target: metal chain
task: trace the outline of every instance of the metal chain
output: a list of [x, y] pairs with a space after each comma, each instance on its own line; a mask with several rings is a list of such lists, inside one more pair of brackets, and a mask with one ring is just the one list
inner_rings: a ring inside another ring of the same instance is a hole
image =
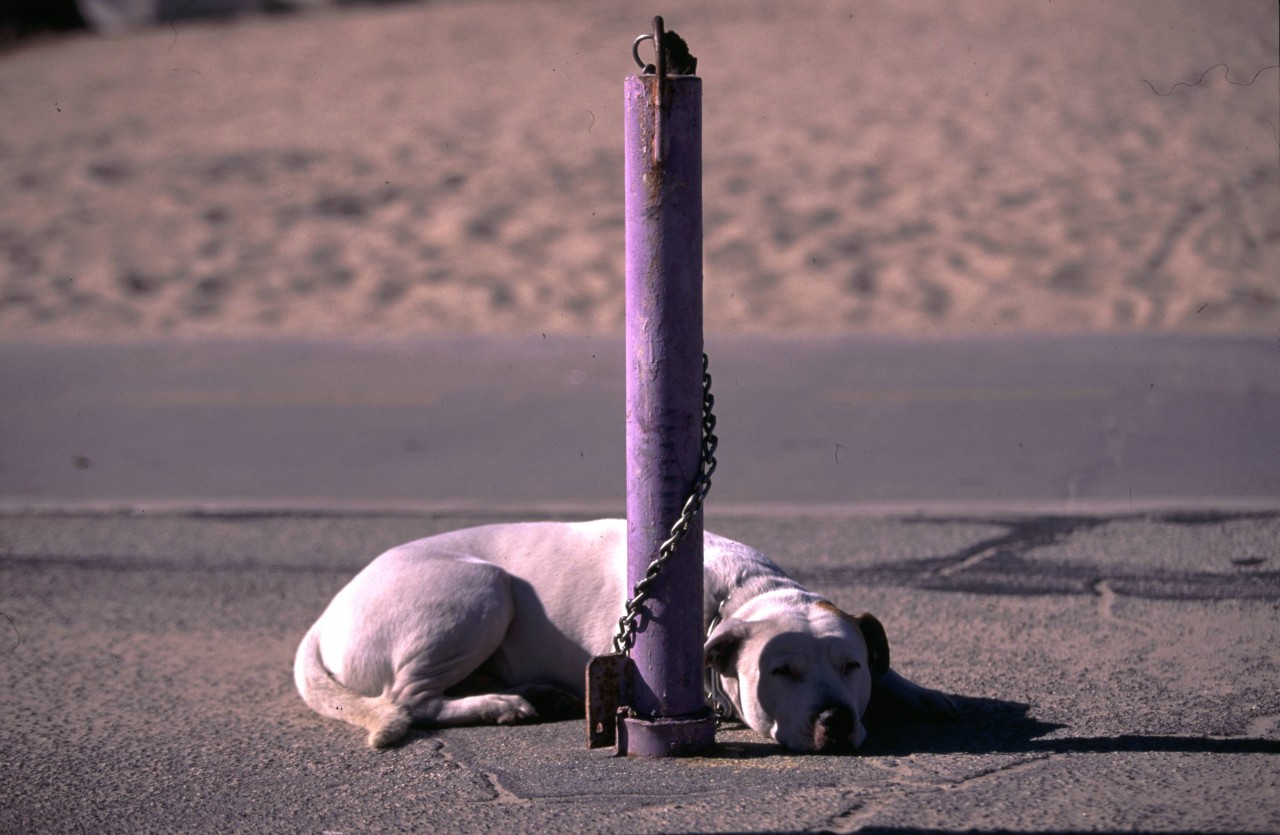
[[617, 635], [613, 639], [614, 652], [629, 654], [634, 645], [640, 609], [651, 593], [651, 588], [661, 571], [689, 530], [690, 525], [701, 510], [711, 486], [711, 478], [717, 466], [715, 454], [719, 442], [715, 434], [716, 419], [713, 412], [714, 398], [711, 392], [711, 376], [709, 372], [709, 358], [703, 353], [703, 396], [701, 453], [699, 470], [690, 494], [683, 507], [679, 517], [672, 526], [669, 536], [660, 546], [658, 555], [648, 566], [644, 577], [636, 583], [632, 596], [626, 603], [624, 616], [619, 619]]

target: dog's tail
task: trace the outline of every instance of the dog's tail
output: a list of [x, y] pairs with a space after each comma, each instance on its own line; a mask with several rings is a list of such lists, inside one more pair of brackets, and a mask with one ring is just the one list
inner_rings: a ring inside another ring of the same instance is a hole
[[364, 696], [351, 690], [335, 679], [325, 666], [321, 657], [317, 624], [310, 629], [300, 644], [295, 657], [294, 674], [296, 687], [306, 704], [321, 715], [362, 727], [368, 731], [368, 744], [375, 748], [387, 747], [399, 741], [408, 731], [412, 720], [409, 710], [392, 702], [386, 695], [371, 697]]

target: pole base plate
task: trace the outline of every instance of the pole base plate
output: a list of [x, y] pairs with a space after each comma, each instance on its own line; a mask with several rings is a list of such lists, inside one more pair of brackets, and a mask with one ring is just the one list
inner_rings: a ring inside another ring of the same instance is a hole
[[617, 752], [619, 756], [658, 758], [664, 757], [694, 756], [706, 753], [714, 746], [716, 723], [714, 714], [708, 710], [705, 715], [693, 718], [643, 718], [619, 716], [617, 730]]

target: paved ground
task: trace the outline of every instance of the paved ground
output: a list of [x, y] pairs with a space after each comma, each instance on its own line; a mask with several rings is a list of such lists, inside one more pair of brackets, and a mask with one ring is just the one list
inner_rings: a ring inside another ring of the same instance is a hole
[[378, 550], [401, 540], [486, 519], [478, 516], [20, 514], [0, 518], [0, 682], [5, 714], [0, 726], [0, 831], [427, 831], [970, 831], [1275, 831], [1280, 828], [1280, 514], [1106, 517], [906, 518], [712, 515], [711, 527], [768, 550], [803, 580], [847, 607], [872, 609], [886, 622], [901, 671], [962, 696], [963, 721], [943, 726], [873, 725], [866, 757], [791, 756], [739, 729], [723, 731], [716, 756], [680, 761], [632, 761], [585, 749], [582, 723], [416, 733], [405, 746], [378, 754], [365, 748], [359, 733], [311, 714], [292, 691], [289, 669], [295, 642], [337, 588]]
[[487, 520], [621, 508], [621, 395], [616, 346], [589, 340], [334, 346], [304, 344], [0, 347], [5, 406], [0, 412], [0, 832], [61, 831], [975, 831], [1275, 831], [1280, 829], [1280, 510], [1276, 486], [1277, 346], [1263, 340], [1039, 339], [1035, 340], [732, 342], [714, 346], [723, 451], [707, 525], [766, 551], [803, 581], [849, 609], [874, 611], [887, 625], [900, 671], [960, 696], [964, 719], [951, 726], [872, 722], [866, 757], [792, 756], [738, 728], [723, 729], [715, 756], [670, 762], [629, 761], [585, 749], [582, 723], [418, 733], [395, 751], [369, 752], [356, 732], [311, 714], [292, 690], [290, 667], [295, 644], [335, 591], [380, 550], [407, 539]]

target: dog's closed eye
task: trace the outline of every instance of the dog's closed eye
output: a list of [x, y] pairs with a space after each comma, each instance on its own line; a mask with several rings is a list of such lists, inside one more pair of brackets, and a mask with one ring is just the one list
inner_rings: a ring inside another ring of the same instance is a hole
[[798, 668], [790, 664], [783, 664], [776, 667], [771, 670], [771, 675], [779, 677], [794, 682], [802, 681], [803, 675]]
[[851, 660], [844, 663], [842, 670], [843, 674], [847, 676], [852, 674], [862, 667], [861, 663], [855, 660]]

